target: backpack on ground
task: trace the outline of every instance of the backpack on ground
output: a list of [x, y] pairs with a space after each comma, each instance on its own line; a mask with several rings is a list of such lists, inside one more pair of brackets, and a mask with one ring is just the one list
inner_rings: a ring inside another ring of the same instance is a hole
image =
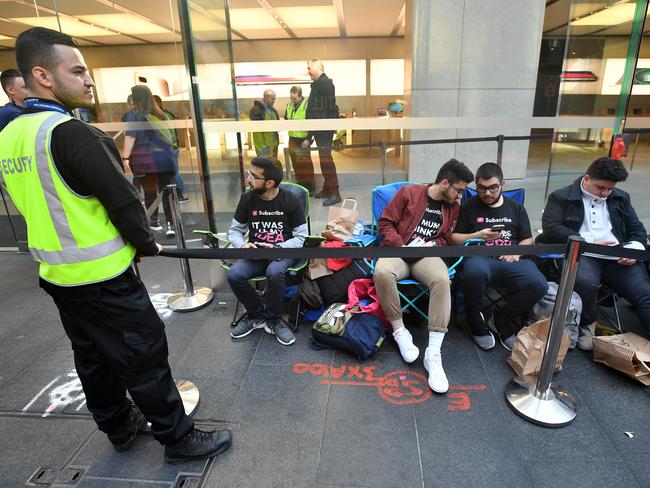
[[314, 348], [319, 349], [326, 348], [347, 351], [359, 359], [365, 359], [375, 354], [383, 342], [385, 337], [384, 321], [377, 316], [365, 313], [351, 314], [345, 310], [346, 303], [338, 303], [330, 306], [312, 328], [312, 344]]

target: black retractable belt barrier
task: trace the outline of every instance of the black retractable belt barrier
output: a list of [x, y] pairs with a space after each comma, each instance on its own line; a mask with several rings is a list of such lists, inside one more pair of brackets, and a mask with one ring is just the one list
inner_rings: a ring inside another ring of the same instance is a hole
[[[287, 259], [338, 258], [380, 258], [397, 257], [404, 258], [480, 256], [525, 255], [529, 256], [562, 255], [566, 252], [566, 244], [538, 244], [532, 245], [497, 246], [444, 246], [422, 247], [360, 247], [354, 246], [343, 248], [257, 248], [237, 249], [229, 248], [207, 249], [164, 249], [160, 255], [168, 257], [199, 259]], [[583, 244], [583, 251], [603, 255], [636, 259], [642, 261], [650, 261], [650, 252], [590, 244]]]

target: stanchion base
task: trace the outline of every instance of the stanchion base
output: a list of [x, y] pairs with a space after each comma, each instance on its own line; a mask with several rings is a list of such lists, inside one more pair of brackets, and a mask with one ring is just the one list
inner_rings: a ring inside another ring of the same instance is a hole
[[[200, 392], [195, 384], [188, 380], [176, 379], [175, 383], [179, 392], [184, 408], [186, 415], [192, 417], [198, 408], [200, 397]], [[148, 421], [144, 430], [150, 432], [151, 430], [151, 425]]]
[[208, 305], [214, 297], [213, 291], [210, 288], [203, 287], [199, 288], [196, 288], [193, 295], [187, 295], [183, 292], [171, 294], [168, 299], [167, 302], [169, 309], [176, 312], [188, 312], [200, 309]]
[[558, 385], [552, 385], [541, 400], [534, 395], [536, 383], [536, 378], [528, 376], [520, 376], [512, 379], [506, 386], [505, 393], [506, 399], [511, 408], [520, 416], [531, 422], [544, 427], [561, 427], [567, 425], [573, 421], [577, 413], [576, 403], [573, 397], [569, 392]]

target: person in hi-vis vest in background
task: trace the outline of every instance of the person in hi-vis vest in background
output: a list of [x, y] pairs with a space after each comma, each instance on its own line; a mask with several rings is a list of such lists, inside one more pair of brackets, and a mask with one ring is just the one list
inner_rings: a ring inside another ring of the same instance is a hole
[[[309, 132], [306, 130], [293, 130], [288, 132], [289, 138], [289, 153], [294, 171], [295, 175], [295, 182], [303, 186], [313, 193], [315, 188], [314, 183], [314, 169], [309, 148], [304, 149], [300, 146], [308, 138]], [[290, 102], [287, 106], [284, 118], [287, 120], [302, 120], [306, 119], [307, 106], [308, 102], [303, 96], [301, 87], [297, 86], [292, 86], [290, 90]]]
[[[249, 112], [250, 119], [258, 121], [271, 120], [279, 120], [279, 115], [277, 111], [273, 106], [277, 97], [273, 90], [268, 89], [264, 91], [262, 100], [256, 100]], [[277, 159], [279, 144], [279, 136], [277, 132], [252, 132], [253, 144], [258, 157], [267, 157]]]
[[[154, 437], [164, 445], [166, 462], [175, 463], [215, 456], [231, 445], [230, 431], [203, 432], [196, 429], [185, 411], [169, 367], [167, 342], [163, 324], [152, 305], [144, 285], [133, 270], [132, 263], [136, 255], [154, 256], [163, 249], [154, 240], [136, 190], [125, 176], [120, 154], [112, 138], [96, 128], [72, 116], [72, 108], [90, 108], [94, 104], [93, 81], [75, 41], [69, 35], [37, 26], [18, 35], [15, 46], [17, 62], [29, 92], [22, 115], [13, 120], [0, 134], [0, 170], [13, 202], [27, 222], [29, 252], [39, 264], [40, 286], [54, 299], [65, 331], [72, 344], [75, 366], [85, 394], [87, 406], [99, 428], [119, 452], [129, 449], [148, 420]], [[135, 404], [126, 398], [127, 389]]]

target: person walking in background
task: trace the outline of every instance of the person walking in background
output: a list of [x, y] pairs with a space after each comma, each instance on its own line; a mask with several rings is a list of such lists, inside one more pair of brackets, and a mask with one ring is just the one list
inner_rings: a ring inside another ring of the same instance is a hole
[[[318, 59], [311, 59], [307, 64], [309, 76], [313, 80], [307, 107], [306, 119], [333, 119], [339, 117], [339, 109], [336, 103], [335, 87], [332, 81], [324, 72], [323, 63]], [[312, 139], [314, 139], [318, 149], [320, 165], [324, 180], [322, 190], [313, 196], [317, 198], [324, 198], [323, 206], [334, 205], [342, 201], [339, 190], [339, 184], [335, 164], [332, 157], [333, 129], [323, 131], [310, 131], [307, 137], [302, 144], [302, 149], [308, 149], [311, 145]]]
[[[255, 121], [270, 120], [279, 120], [279, 115], [277, 111], [273, 106], [277, 97], [273, 90], [268, 89], [264, 91], [263, 100], [256, 100], [253, 106], [249, 112], [250, 119]], [[279, 142], [279, 137], [277, 132], [254, 132], [252, 135], [255, 150], [258, 157], [267, 157], [277, 159]]]
[[7, 104], [0, 109], [0, 132], [10, 122], [18, 116], [22, 111], [23, 100], [27, 97], [27, 93], [22, 75], [17, 69], [6, 69], [0, 75], [0, 83], [4, 92], [10, 100]]
[[[120, 154], [112, 138], [100, 130], [72, 116], [73, 108], [90, 108], [94, 103], [93, 81], [76, 43], [69, 35], [37, 26], [21, 33], [15, 43], [16, 58], [31, 95], [25, 101], [24, 113], [0, 133], [0, 159], [14, 163], [0, 166], [10, 196], [27, 223], [29, 252], [39, 264], [39, 284], [53, 299], [73, 349], [75, 369], [83, 388], [86, 405], [98, 427], [117, 451], [129, 450], [149, 420], [152, 434], [165, 448], [166, 462], [177, 463], [213, 457], [229, 448], [232, 441], [231, 431], [206, 432], [198, 430], [186, 413], [168, 363], [168, 348], [164, 324], [153, 307], [143, 283], [132, 269], [135, 255], [155, 256], [163, 249], [153, 238], [136, 190], [125, 177]], [[128, 390], [133, 402], [126, 395]]]
[[[179, 194], [178, 198], [180, 203], [185, 203], [190, 200], [185, 193], [185, 183], [180, 171], [178, 157], [179, 159], [179, 145], [178, 130], [174, 128], [169, 128], [170, 134], [172, 138], [171, 142], [175, 165], [175, 182], [177, 186]], [[164, 104], [160, 96], [154, 94], [154, 99], [158, 106], [165, 114], [169, 120], [175, 120], [176, 118], [174, 114], [165, 108]]]
[[[308, 137], [308, 131], [298, 131], [294, 130], [288, 132], [289, 138], [289, 153], [294, 171], [295, 175], [295, 182], [307, 188], [312, 194], [315, 189], [313, 164], [309, 148], [303, 148], [302, 144]], [[290, 90], [290, 102], [287, 106], [284, 118], [287, 120], [302, 120], [306, 119], [306, 115], [308, 102], [303, 96], [301, 87], [297, 86], [292, 86]]]
[[[123, 152], [123, 159], [130, 168], [145, 193], [145, 206], [149, 209], [156, 199], [158, 192], [165, 192], [163, 196], [163, 208], [166, 221], [166, 237], [173, 237], [175, 233], [172, 223], [170, 203], [165, 191], [166, 186], [174, 182], [175, 169], [172, 130], [162, 125], [160, 121], [168, 121], [167, 115], [158, 107], [149, 88], [144, 85], [137, 85], [132, 87], [135, 114], [133, 122], [147, 122], [152, 126], [147, 129], [126, 131]], [[158, 209], [156, 206], [150, 220], [151, 229], [158, 231], [163, 229], [158, 217]]]

